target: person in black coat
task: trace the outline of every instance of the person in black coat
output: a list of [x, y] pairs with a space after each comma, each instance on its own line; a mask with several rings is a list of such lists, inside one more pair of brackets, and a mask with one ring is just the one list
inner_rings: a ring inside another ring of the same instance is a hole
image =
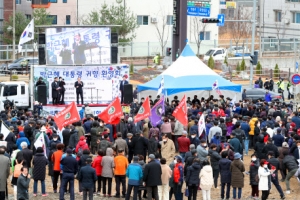
[[63, 131], [62, 130], [63, 143], [65, 147], [69, 146], [70, 134], [71, 136], [70, 131], [69, 125], [67, 125]]
[[23, 166], [24, 166], [28, 167], [30, 175], [32, 173], [31, 168], [31, 163], [33, 156], [33, 151], [27, 148], [28, 147], [26, 142], [23, 143], [22, 141], [21, 146], [22, 146], [22, 150], [17, 153], [17, 157], [19, 157], [18, 154], [22, 154], [23, 156], [23, 158], [25, 162], [23, 162]]
[[264, 138], [264, 137], [261, 133], [258, 137], [258, 143], [257, 141], [254, 148], [255, 152], [255, 153], [260, 160], [263, 159], [265, 159], [266, 158], [266, 154], [263, 154], [262, 151], [265, 145], [264, 140], [263, 142]]
[[198, 188], [200, 181], [199, 175], [200, 173], [201, 167], [200, 163], [200, 159], [199, 158], [195, 158], [193, 161], [193, 164], [187, 168], [186, 184], [188, 185], [189, 194], [188, 199], [189, 200], [191, 200], [193, 196], [193, 200], [196, 200], [197, 198], [197, 194]]
[[225, 193], [225, 187], [227, 184], [226, 195], [226, 199], [229, 199], [230, 197], [231, 173], [230, 169], [231, 165], [231, 160], [228, 159], [228, 151], [224, 151], [221, 153], [221, 157], [222, 157], [219, 161], [219, 166], [221, 186], [221, 199], [224, 199]]
[[274, 169], [275, 167], [275, 170], [272, 175], [271, 177], [271, 181], [275, 186], [280, 195], [281, 199], [284, 199], [284, 194], [282, 189], [280, 185], [279, 186], [278, 175], [278, 171], [280, 168], [279, 160], [278, 159], [274, 157], [274, 152], [270, 152], [272, 151], [268, 152], [268, 159], [267, 161], [269, 162], [268, 167], [270, 169]]
[[[214, 185], [216, 189], [217, 187], [217, 183], [219, 175], [219, 160], [221, 159], [221, 155], [217, 152], [217, 145], [213, 143], [212, 143], [210, 147], [209, 153], [211, 164], [213, 171]], [[223, 149], [223, 151], [227, 151], [227, 149]]]
[[[88, 149], [84, 149], [83, 152], [82, 156], [80, 156], [80, 158], [78, 162], [78, 164], [79, 170], [87, 165], [87, 159], [91, 158], [90, 155], [90, 151]], [[79, 182], [79, 192], [83, 192], [83, 188], [82, 183], [78, 178]], [[94, 189], [94, 186], [93, 187]]]
[[93, 193], [95, 181], [98, 180], [95, 169], [91, 167], [92, 159], [93, 158], [87, 158], [86, 161], [86, 166], [80, 168], [78, 175], [78, 179], [80, 183], [81, 181], [83, 193], [83, 199], [87, 199], [87, 192], [89, 192], [89, 199], [93, 199]]
[[267, 153], [271, 151], [272, 152], [274, 152], [274, 155], [276, 159], [279, 155], [279, 152], [277, 147], [272, 143], [272, 139], [270, 137], [267, 142], [267, 143], [262, 150], [262, 153], [265, 155], [269, 154]]
[[195, 158], [196, 160], [197, 156], [197, 151], [198, 150], [194, 149], [191, 151], [192, 155], [188, 157], [185, 161], [184, 170], [184, 176], [187, 176], [188, 167], [190, 167], [193, 163]]
[[77, 144], [79, 140], [78, 136], [78, 132], [75, 128], [74, 126], [71, 126], [70, 136], [69, 143], [69, 148], [74, 149], [75, 149]]
[[14, 133], [13, 132], [14, 128], [12, 127], [8, 128], [10, 129], [10, 131], [6, 138], [5, 139], [6, 143], [7, 141], [7, 154], [8, 152], [11, 156], [12, 150], [12, 148], [15, 143], [16, 143], [16, 138]]
[[[148, 164], [145, 166], [143, 178], [143, 185], [146, 186], [147, 189], [148, 199], [152, 199], [159, 200], [158, 194], [158, 190], [157, 186], [162, 184], [161, 176], [162, 172], [160, 164], [158, 164], [155, 160], [155, 156], [152, 154], [150, 154], [148, 158], [149, 160]], [[153, 195], [154, 193], [154, 197]]]
[[59, 77], [55, 77], [53, 82], [51, 83], [52, 93], [52, 104], [54, 105], [58, 104], [59, 91], [58, 78]]
[[256, 156], [257, 155], [253, 154], [251, 156], [251, 160], [249, 173], [250, 177], [250, 183], [252, 190], [252, 195], [250, 196], [254, 197], [258, 197], [259, 196], [258, 183], [258, 179], [256, 178], [258, 175], [258, 169], [260, 165], [260, 161], [259, 160]]
[[145, 149], [147, 149], [148, 145], [147, 141], [143, 136], [143, 132], [141, 131], [134, 137], [133, 138], [131, 144], [132, 147], [134, 152], [134, 155], [143, 155], [144, 157], [145, 153]]
[[46, 195], [45, 184], [46, 166], [48, 163], [48, 161], [44, 154], [43, 148], [42, 147], [38, 147], [36, 151], [36, 153], [33, 159], [33, 167], [34, 165], [33, 171], [34, 187], [33, 192], [35, 196], [37, 193], [37, 189], [38, 181], [41, 181], [42, 190], [42, 194]]
[[79, 104], [79, 94], [81, 99], [81, 103], [82, 105], [84, 104], [83, 101], [83, 90], [82, 88], [84, 87], [84, 83], [80, 80], [82, 79], [78, 77], [76, 83], [75, 81], [74, 87], [76, 88], [76, 92], [77, 104]]
[[156, 139], [157, 135], [153, 134], [149, 140], [148, 143], [148, 155], [157, 153], [158, 151], [159, 144], [157, 140]]
[[[124, 80], [120, 81], [120, 85], [119, 89], [121, 93], [121, 103], [124, 103], [124, 85], [126, 85], [130, 83], [125, 79], [127, 79], [127, 75], [123, 75], [123, 79]], [[133, 100], [134, 99], [130, 100], [133, 101]], [[129, 103], [131, 103], [130, 101]]]

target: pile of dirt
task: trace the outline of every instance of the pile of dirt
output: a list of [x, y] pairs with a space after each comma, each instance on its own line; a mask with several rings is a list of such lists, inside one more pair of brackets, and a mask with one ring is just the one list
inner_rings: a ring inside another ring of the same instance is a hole
[[154, 78], [158, 75], [161, 74], [161, 71], [154, 68], [144, 68], [142, 69], [141, 69], [137, 71], [132, 75], [130, 77], [131, 80], [137, 81], [141, 83], [144, 83], [149, 81]]

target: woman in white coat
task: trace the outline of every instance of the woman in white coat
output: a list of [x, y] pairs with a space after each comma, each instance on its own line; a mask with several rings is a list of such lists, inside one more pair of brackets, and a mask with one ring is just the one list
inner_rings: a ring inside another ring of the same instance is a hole
[[211, 166], [209, 162], [210, 161], [204, 160], [202, 164], [203, 166], [202, 170], [201, 171], [199, 176], [200, 178], [200, 186], [202, 190], [202, 192], [203, 200], [210, 200], [210, 191], [214, 183], [213, 178], [213, 171]]
[[269, 170], [268, 167], [268, 162], [264, 159], [263, 158], [260, 162], [260, 166], [258, 170], [259, 188], [262, 192], [261, 200], [266, 200], [268, 198], [271, 187], [271, 174], [275, 171], [273, 170]]

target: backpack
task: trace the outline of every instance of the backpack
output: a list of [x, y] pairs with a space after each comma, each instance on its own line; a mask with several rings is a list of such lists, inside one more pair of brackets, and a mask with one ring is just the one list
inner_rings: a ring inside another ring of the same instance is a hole
[[83, 150], [81, 146], [78, 150], [77, 156], [80, 157], [83, 155]]
[[175, 165], [173, 172], [173, 177], [174, 183], [179, 183], [180, 177], [180, 169], [179, 168], [180, 166], [183, 167], [183, 164], [181, 163], [177, 164], [179, 165]]
[[22, 163], [23, 165], [23, 161], [20, 163], [18, 163], [17, 159], [16, 161], [16, 166], [15, 164], [14, 169], [13, 176], [17, 178], [19, 177], [21, 173], [21, 168], [23, 167]]

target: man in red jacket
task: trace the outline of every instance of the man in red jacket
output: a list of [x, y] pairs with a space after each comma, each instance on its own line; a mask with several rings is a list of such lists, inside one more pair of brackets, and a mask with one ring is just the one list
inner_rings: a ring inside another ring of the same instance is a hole
[[[104, 154], [103, 150], [99, 149], [101, 150], [98, 150], [98, 155], [94, 160], [92, 164], [92, 167], [96, 170], [96, 174], [98, 179], [98, 185], [97, 194], [99, 194], [100, 196], [101, 189], [102, 175], [101, 177], [102, 172], [102, 168], [101, 161], [102, 163], [102, 158], [104, 155]], [[94, 184], [94, 191], [96, 194], [96, 184]]]
[[182, 132], [182, 136], [177, 139], [178, 143], [180, 156], [182, 157], [182, 162], [184, 162], [185, 154], [185, 153], [189, 151], [190, 141], [188, 137], [187, 139], [187, 133], [188, 132], [184, 131]]

